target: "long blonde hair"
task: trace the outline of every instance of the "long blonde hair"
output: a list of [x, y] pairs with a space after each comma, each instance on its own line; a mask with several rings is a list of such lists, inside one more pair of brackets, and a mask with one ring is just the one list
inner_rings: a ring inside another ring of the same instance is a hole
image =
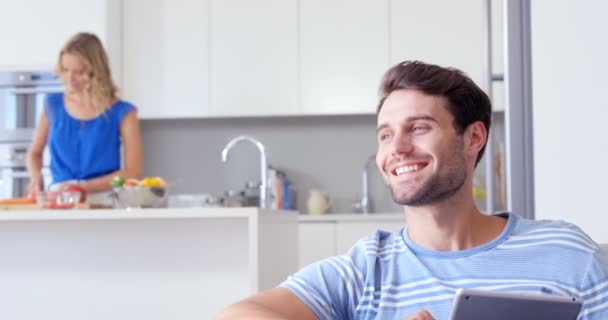
[[95, 110], [100, 113], [106, 110], [117, 98], [117, 87], [112, 80], [108, 57], [99, 38], [92, 33], [78, 33], [70, 38], [64, 45], [59, 54], [55, 70], [56, 75], [61, 75], [62, 65], [62, 56], [67, 53], [80, 57], [85, 67], [85, 72], [90, 83], [84, 91], [85, 98], [90, 102]]

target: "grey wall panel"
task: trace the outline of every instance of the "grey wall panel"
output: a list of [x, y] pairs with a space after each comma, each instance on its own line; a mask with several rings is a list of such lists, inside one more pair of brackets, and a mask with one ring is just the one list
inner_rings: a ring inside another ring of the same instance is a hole
[[[285, 171], [298, 190], [297, 208], [302, 212], [306, 212], [305, 202], [310, 188], [320, 188], [329, 192], [333, 200], [332, 212], [351, 212], [351, 203], [360, 196], [362, 168], [367, 157], [376, 151], [375, 128], [375, 116], [356, 116], [294, 117], [234, 119], [143, 120], [141, 124], [144, 149], [144, 175], [162, 175], [170, 184], [172, 193], [210, 193], [217, 196], [229, 189], [241, 190], [246, 181], [259, 181], [259, 153], [252, 145], [240, 144], [233, 149], [228, 164], [221, 163], [220, 151], [232, 137], [243, 134], [251, 135], [265, 144], [271, 165]], [[372, 166], [370, 173], [371, 196], [377, 212], [401, 212], [401, 208], [393, 203], [376, 168]]]

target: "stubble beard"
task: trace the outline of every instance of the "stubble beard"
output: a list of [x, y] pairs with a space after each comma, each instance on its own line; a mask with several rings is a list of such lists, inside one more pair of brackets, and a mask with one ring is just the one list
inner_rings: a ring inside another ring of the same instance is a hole
[[444, 155], [443, 159], [447, 160], [446, 167], [441, 172], [435, 173], [424, 181], [411, 181], [404, 185], [400, 185], [396, 186], [389, 184], [393, 200], [400, 205], [416, 207], [440, 202], [450, 198], [456, 194], [466, 182], [466, 161], [462, 149], [462, 145], [458, 145]]

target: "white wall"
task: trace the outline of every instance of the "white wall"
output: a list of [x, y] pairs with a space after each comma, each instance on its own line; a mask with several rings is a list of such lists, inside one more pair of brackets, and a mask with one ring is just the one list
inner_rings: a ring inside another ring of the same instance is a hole
[[568, 0], [531, 0], [534, 131], [534, 138], [536, 213], [537, 219], [563, 219], [579, 225], [598, 242], [608, 242], [608, 213], [606, 208], [608, 197], [608, 125], [608, 43], [606, 39], [608, 2], [593, 0], [572, 1]]

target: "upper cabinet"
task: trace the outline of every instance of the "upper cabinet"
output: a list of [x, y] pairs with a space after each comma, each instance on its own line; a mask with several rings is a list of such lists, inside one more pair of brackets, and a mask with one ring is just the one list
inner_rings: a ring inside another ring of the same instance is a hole
[[209, 62], [211, 86], [210, 104], [211, 108], [210, 116], [243, 116], [288, 115], [296, 114], [298, 101], [297, 84], [297, 0], [211, 0], [210, 45], [210, 57]]
[[444, 0], [256, 0], [189, 0], [123, 0], [123, 43], [124, 97], [139, 106], [141, 118], [226, 117], [346, 114], [375, 114], [378, 88], [384, 72], [396, 62], [414, 59], [460, 68], [471, 76], [477, 83], [481, 83], [483, 68], [483, 0], [460, 1]]
[[0, 20], [3, 26], [0, 30], [0, 36], [3, 48], [0, 52], [0, 68], [22, 69], [33, 68], [54, 68], [59, 51], [66, 41], [75, 33], [84, 31], [95, 33], [102, 41], [108, 52], [115, 79], [119, 84], [121, 71], [120, 50], [120, 0], [94, 0], [86, 1], [64, 0], [47, 1], [35, 0], [22, 0], [18, 1], [1, 1], [0, 6]]
[[371, 114], [375, 112], [377, 101], [377, 91], [380, 79], [389, 65], [389, 4], [387, 0], [307, 0], [300, 2], [299, 14], [300, 62], [299, 67], [302, 114], [351, 114], [364, 113]]
[[204, 117], [209, 114], [209, 39], [207, 31], [209, 27], [209, 2], [204, 0], [195, 1], [185, 0], [124, 0], [123, 5], [123, 31], [124, 46], [123, 50], [124, 70], [124, 98], [138, 106], [139, 117], [148, 119], [161, 118]]
[[482, 10], [483, 0], [454, 1], [450, 0], [391, 0], [391, 64], [406, 60], [419, 60], [444, 66], [456, 67], [469, 75], [476, 83], [481, 84], [483, 72], [483, 21]]

